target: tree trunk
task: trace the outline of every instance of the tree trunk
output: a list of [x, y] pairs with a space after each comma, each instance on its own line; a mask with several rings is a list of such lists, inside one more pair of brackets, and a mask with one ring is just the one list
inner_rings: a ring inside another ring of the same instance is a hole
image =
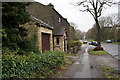
[[100, 34], [101, 36], [100, 27], [97, 17], [95, 20], [98, 33], [97, 31], [97, 37], [98, 47], [101, 47], [101, 38]]
[[115, 34], [115, 42], [117, 42], [117, 31], [116, 27], [114, 28]]

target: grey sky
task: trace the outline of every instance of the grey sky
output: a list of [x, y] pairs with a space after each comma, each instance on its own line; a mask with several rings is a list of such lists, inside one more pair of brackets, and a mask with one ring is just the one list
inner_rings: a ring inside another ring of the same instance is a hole
[[[77, 28], [81, 30], [81, 31], [85, 31], [85, 32], [89, 30], [93, 25], [95, 23], [93, 17], [89, 14], [91, 13], [85, 12], [80, 12], [78, 7], [73, 5], [75, 4], [75, 3], [81, 0], [34, 0], [37, 1], [46, 5], [49, 3], [52, 3], [53, 4], [55, 9], [65, 18], [67, 18], [68, 21], [71, 22], [75, 23]], [[111, 6], [113, 7], [108, 7], [107, 9], [103, 10], [103, 15], [101, 16], [106, 16], [110, 15], [114, 13], [118, 13], [118, 6], [116, 5]], [[120, 0], [113, 0], [118, 2]]]

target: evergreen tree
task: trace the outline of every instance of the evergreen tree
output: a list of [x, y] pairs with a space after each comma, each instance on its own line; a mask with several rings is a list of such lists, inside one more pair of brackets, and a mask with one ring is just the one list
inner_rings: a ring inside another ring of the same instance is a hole
[[21, 25], [29, 21], [30, 21], [29, 15], [26, 10], [26, 5], [27, 7], [28, 3], [22, 2], [3, 2], [2, 5], [2, 20], [3, 26], [2, 30], [3, 28], [2, 44], [3, 48], [7, 47], [7, 48], [15, 50], [22, 47], [22, 46], [26, 44], [21, 44], [24, 43], [24, 40], [27, 35], [27, 30], [23, 27], [19, 26]]

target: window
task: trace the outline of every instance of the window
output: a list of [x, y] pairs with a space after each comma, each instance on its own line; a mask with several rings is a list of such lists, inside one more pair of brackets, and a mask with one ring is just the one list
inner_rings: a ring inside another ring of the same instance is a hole
[[59, 37], [57, 37], [56, 40], [56, 44], [59, 45]]
[[58, 22], [60, 23], [61, 22], [61, 18], [59, 18]]

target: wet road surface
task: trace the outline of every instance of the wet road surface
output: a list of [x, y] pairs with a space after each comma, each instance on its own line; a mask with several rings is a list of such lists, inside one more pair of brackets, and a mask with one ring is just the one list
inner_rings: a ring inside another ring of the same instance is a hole
[[120, 45], [108, 43], [102, 43], [102, 47], [109, 53], [116, 58], [118, 58], [118, 55], [120, 58], [120, 50], [119, 52], [120, 48]]

